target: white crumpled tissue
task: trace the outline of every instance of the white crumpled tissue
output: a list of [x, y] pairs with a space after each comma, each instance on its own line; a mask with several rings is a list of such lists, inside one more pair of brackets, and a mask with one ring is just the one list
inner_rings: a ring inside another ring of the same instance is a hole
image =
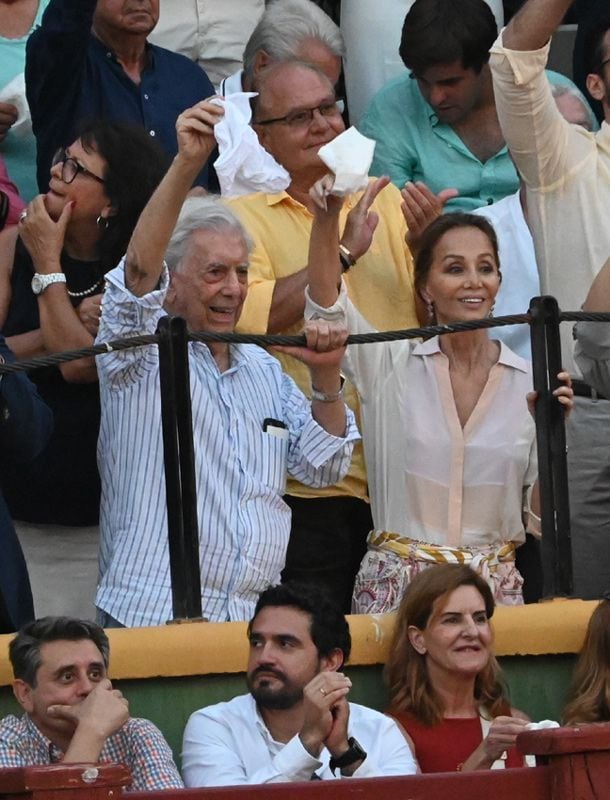
[[259, 143], [257, 135], [250, 125], [251, 114], [250, 99], [257, 93], [247, 92], [236, 92], [223, 98], [215, 97], [211, 102], [224, 108], [224, 117], [214, 126], [214, 134], [219, 147], [219, 155], [214, 164], [219, 180], [222, 196], [229, 198], [260, 191], [271, 193], [277, 193], [287, 188], [290, 182], [290, 175]]
[[372, 162], [376, 142], [362, 135], [356, 128], [352, 126], [329, 143], [320, 148], [318, 152], [319, 157], [335, 176], [332, 194], [342, 196], [362, 190], [367, 187], [369, 170]]
[[561, 726], [558, 722], [551, 720], [543, 720], [539, 722], [531, 722], [526, 725], [527, 730], [538, 730], [547, 729], [558, 728]]
[[16, 76], [0, 90], [0, 102], [14, 105], [17, 109], [18, 115], [16, 122], [11, 127], [12, 133], [23, 138], [32, 132], [31, 117], [25, 91], [25, 82], [24, 73], [21, 73]]

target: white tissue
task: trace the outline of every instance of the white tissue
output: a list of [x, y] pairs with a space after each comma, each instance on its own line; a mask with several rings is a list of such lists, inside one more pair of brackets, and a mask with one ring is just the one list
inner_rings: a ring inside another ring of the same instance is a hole
[[0, 90], [0, 102], [11, 104], [17, 108], [18, 116], [17, 120], [11, 127], [12, 134], [22, 137], [28, 136], [32, 132], [31, 117], [25, 93], [25, 80], [24, 73], [21, 73], [16, 76]]
[[335, 177], [332, 193], [341, 196], [356, 192], [366, 188], [368, 181], [368, 173], [372, 162], [375, 146], [375, 141], [360, 134], [355, 127], [351, 127], [330, 142], [319, 149], [318, 154], [325, 165], [334, 173]]
[[214, 134], [219, 147], [219, 155], [214, 165], [219, 180], [222, 196], [229, 198], [260, 191], [272, 193], [277, 193], [287, 188], [290, 182], [290, 175], [259, 143], [257, 135], [250, 125], [251, 111], [249, 100], [256, 93], [246, 92], [238, 92], [222, 98], [214, 98], [211, 102], [224, 108], [224, 117], [214, 126]]
[[540, 730], [547, 729], [558, 728], [561, 726], [558, 722], [551, 720], [543, 720], [539, 722], [531, 722], [526, 725], [527, 730]]

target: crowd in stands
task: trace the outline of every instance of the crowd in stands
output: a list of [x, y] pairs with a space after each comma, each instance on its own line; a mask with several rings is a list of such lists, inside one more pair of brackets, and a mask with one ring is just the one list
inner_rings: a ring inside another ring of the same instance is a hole
[[[390, 704], [384, 713], [350, 701], [349, 663], [351, 636], [347, 619], [325, 593], [312, 585], [288, 581], [265, 589], [258, 598], [247, 628], [249, 648], [245, 674], [247, 693], [193, 711], [184, 729], [180, 776], [163, 735], [149, 720], [130, 717], [128, 700], [109, 678], [109, 639], [97, 623], [70, 617], [44, 617], [24, 625], [9, 643], [8, 651], [13, 673], [13, 693], [24, 713], [0, 719], [0, 768], [55, 764], [120, 762], [129, 768], [133, 790], [266, 784], [270, 783], [412, 775], [416, 773], [463, 772], [535, 766], [535, 759], [523, 752], [518, 736], [532, 726], [526, 713], [510, 705], [500, 667], [493, 653], [494, 598], [486, 580], [466, 565], [438, 564], [414, 577], [399, 606], [385, 671]], [[608, 628], [610, 600], [602, 599], [592, 614], [574, 674], [572, 690], [562, 717], [567, 725], [610, 721]]]
[[[540, 578], [525, 560], [537, 557], [540, 510], [529, 340], [527, 326], [345, 348], [347, 334], [474, 320], [526, 311], [530, 296], [552, 293], [564, 309], [610, 310], [610, 133], [610, 19], [603, 3], [527, 0], [516, 8], [478, 0], [421, 0], [401, 4], [395, 47], [360, 36], [360, 51], [401, 62], [391, 76], [372, 66], [373, 88], [354, 78], [354, 35], [370, 14], [383, 21], [397, 9], [301, 0], [232, 0], [222, 4], [165, 0], [0, 0], [0, 320], [5, 360], [27, 358], [155, 331], [162, 315], [182, 316], [191, 331], [306, 334], [305, 348], [189, 343], [203, 614], [210, 622], [252, 619], [261, 591], [281, 581], [307, 583], [326, 593], [341, 612], [376, 613], [399, 609], [409, 585], [434, 563], [470, 564], [483, 580], [470, 588], [485, 597], [487, 619], [496, 603], [517, 604], [540, 595]], [[2, 549], [10, 554], [0, 570], [0, 631], [13, 631], [35, 617], [27, 564], [33, 577], [37, 610], [92, 618], [91, 594], [103, 626], [161, 625], [172, 616], [157, 347], [151, 345], [41, 369], [0, 382], [1, 433], [23, 436], [22, 412], [33, 403], [31, 440], [18, 457], [9, 446], [2, 462]], [[610, 554], [606, 545], [610, 504], [610, 348], [606, 323], [562, 325], [562, 367], [553, 399], [566, 411], [575, 596], [598, 599], [610, 586]], [[247, 92], [251, 138], [285, 178], [285, 189], [265, 188], [265, 173], [236, 197], [222, 198], [214, 166], [223, 134], [235, 124], [234, 101]], [[346, 189], [318, 153], [323, 148], [341, 154], [348, 172], [359, 172], [343, 135], [350, 122], [376, 143], [370, 170]], [[569, 13], [579, 22], [573, 81], [546, 68], [550, 38]], [[68, 577], [78, 551], [90, 597], [68, 602]], [[442, 705], [423, 709], [397, 704], [424, 725], [442, 717]], [[19, 414], [12, 411], [16, 389], [27, 394]], [[524, 588], [519, 566], [533, 576]]]
[[[102, 628], [161, 625], [173, 616], [157, 350], [155, 344], [0, 377], [0, 633], [18, 631], [10, 645], [14, 695], [25, 713], [0, 720], [0, 767], [118, 760], [131, 768], [133, 790], [367, 777], [527, 766], [514, 744], [531, 720], [506, 697], [490, 624], [496, 604], [515, 605], [540, 596], [541, 574], [536, 568], [541, 522], [529, 339], [525, 326], [346, 347], [347, 334], [482, 320], [494, 314], [523, 313], [532, 295], [553, 294], [565, 310], [610, 311], [610, 17], [606, 0], [430, 0], [369, 2], [292, 0], [0, 0], [0, 364], [153, 332], [164, 315], [181, 316], [191, 331], [305, 334], [304, 347], [192, 342], [188, 345], [203, 616], [210, 622], [248, 620], [247, 694], [193, 712], [185, 729], [181, 776], [161, 732], [149, 721], [130, 717], [128, 701], [108, 678], [109, 642]], [[610, 324], [583, 322], [561, 328], [563, 368], [550, 400], [565, 410], [575, 596], [597, 600], [563, 717], [566, 724], [609, 721]], [[386, 672], [390, 704], [385, 715], [351, 701], [349, 613], [397, 612]], [[252, 189], [230, 199], [219, 196], [215, 166], [221, 135], [236, 122], [232, 100], [248, 92], [252, 138], [285, 178], [285, 189]], [[318, 152], [332, 150], [357, 174], [343, 135], [350, 122], [376, 143], [369, 174], [351, 175], [346, 189]], [[573, 78], [546, 69], [550, 39], [565, 18], [578, 23]], [[69, 589], [80, 571], [87, 590], [69, 601]]]

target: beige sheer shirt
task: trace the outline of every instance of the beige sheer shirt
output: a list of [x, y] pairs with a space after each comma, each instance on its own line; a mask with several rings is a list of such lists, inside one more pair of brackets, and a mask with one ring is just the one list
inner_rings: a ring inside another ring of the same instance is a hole
[[[453, 397], [447, 357], [441, 352], [437, 336], [425, 342], [407, 341], [349, 346], [342, 368], [359, 392], [361, 402], [362, 432], [375, 531], [385, 531], [432, 544], [478, 548], [509, 541], [524, 542], [528, 491], [537, 479], [537, 466], [534, 423], [527, 409], [526, 394], [532, 387], [530, 364], [502, 344], [498, 361], [492, 368], [487, 383], [465, 427], [461, 427]], [[328, 309], [315, 305], [308, 296], [305, 316], [346, 320], [351, 334], [374, 330], [355, 308], [343, 290], [336, 304]]]
[[[556, 107], [544, 72], [550, 44], [537, 51], [513, 51], [502, 47], [502, 33], [491, 49], [491, 65], [499, 120], [509, 149], [526, 183], [529, 223], [534, 240], [542, 293], [554, 295], [563, 310], [579, 310], [595, 276], [610, 255], [610, 127], [605, 121], [598, 133], [592, 133], [566, 121]], [[573, 358], [572, 324], [562, 323], [561, 328], [564, 367], [579, 374]]]

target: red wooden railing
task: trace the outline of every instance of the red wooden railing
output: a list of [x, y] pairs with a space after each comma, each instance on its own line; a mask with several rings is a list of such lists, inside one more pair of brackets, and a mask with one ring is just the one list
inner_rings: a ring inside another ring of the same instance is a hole
[[[128, 793], [129, 800], [456, 800], [598, 800], [610, 798], [610, 723], [528, 732], [517, 737], [520, 750], [537, 756], [539, 766], [531, 768], [463, 773], [443, 773], [405, 777], [249, 786]], [[59, 765], [45, 767], [31, 767], [0, 770], [0, 799], [9, 800], [120, 800], [129, 779], [128, 769], [118, 765]]]

